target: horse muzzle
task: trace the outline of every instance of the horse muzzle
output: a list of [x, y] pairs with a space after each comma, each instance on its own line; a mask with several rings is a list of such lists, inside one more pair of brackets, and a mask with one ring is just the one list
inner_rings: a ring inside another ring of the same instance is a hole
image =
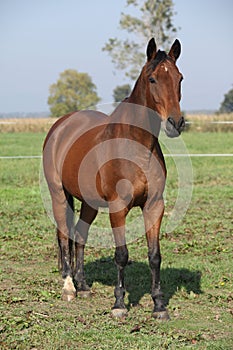
[[165, 132], [167, 136], [172, 138], [177, 137], [179, 136], [184, 129], [185, 127], [185, 122], [184, 117], [181, 117], [177, 123], [172, 117], [168, 117], [168, 118], [165, 125]]

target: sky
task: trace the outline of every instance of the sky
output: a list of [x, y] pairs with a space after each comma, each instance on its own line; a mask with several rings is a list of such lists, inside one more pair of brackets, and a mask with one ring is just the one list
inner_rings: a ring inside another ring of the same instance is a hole
[[[133, 7], [126, 7], [126, 0], [33, 0], [0, 0], [0, 113], [21, 112], [32, 112], [49, 111], [47, 101], [49, 94], [49, 86], [57, 81], [60, 73], [66, 69], [75, 69], [89, 74], [97, 88], [97, 92], [101, 99], [102, 104], [113, 102], [113, 90], [116, 86], [125, 84], [129, 82], [121, 71], [116, 71], [107, 52], [101, 50], [110, 37], [126, 38], [127, 33], [118, 28], [121, 12], [133, 14]], [[177, 35], [182, 45], [182, 53], [177, 64], [185, 79], [182, 85], [182, 99], [181, 106], [182, 110], [217, 110], [226, 93], [233, 87], [233, 0], [174, 0], [174, 8], [176, 15], [173, 21], [175, 26], [180, 28]]]

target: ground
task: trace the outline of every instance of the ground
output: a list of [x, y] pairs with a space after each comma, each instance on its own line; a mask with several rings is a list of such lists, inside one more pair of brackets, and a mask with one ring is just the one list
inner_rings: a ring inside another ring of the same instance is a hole
[[[5, 349], [152, 349], [233, 349], [232, 329], [233, 305], [232, 282], [232, 232], [233, 168], [232, 157], [213, 157], [191, 157], [194, 176], [191, 204], [183, 220], [173, 232], [166, 232], [166, 225], [177, 195], [177, 182], [176, 167], [173, 158], [167, 158], [168, 176], [166, 195], [166, 211], [161, 232], [162, 269], [161, 274], [162, 284], [171, 320], [164, 323], [158, 322], [151, 317], [152, 303], [150, 296], [150, 273], [148, 268], [146, 242], [144, 236], [140, 236], [129, 245], [130, 262], [126, 269], [126, 302], [129, 312], [126, 318], [119, 320], [112, 318], [111, 310], [114, 300], [113, 291], [116, 280], [116, 270], [113, 260], [114, 250], [88, 245], [86, 250], [85, 265], [87, 281], [91, 285], [92, 295], [90, 299], [78, 298], [71, 303], [64, 303], [61, 299], [62, 280], [57, 267], [57, 250], [54, 225], [47, 216], [42, 203], [39, 182], [40, 159], [0, 159], [0, 202], [0, 227], [1, 252], [0, 261], [1, 339], [0, 348]], [[189, 132], [183, 134], [183, 138], [190, 153], [233, 153], [232, 133], [222, 132]], [[46, 133], [28, 133], [0, 133], [0, 145], [1, 155], [40, 155], [42, 142]], [[107, 219], [107, 215], [104, 211], [98, 217], [95, 226], [100, 228]]]

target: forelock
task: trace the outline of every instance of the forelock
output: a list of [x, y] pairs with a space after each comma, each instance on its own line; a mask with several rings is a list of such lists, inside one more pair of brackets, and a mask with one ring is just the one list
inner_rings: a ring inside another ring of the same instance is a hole
[[159, 50], [158, 51], [156, 54], [155, 58], [151, 60], [148, 64], [147, 72], [149, 73], [149, 74], [153, 72], [158, 65], [159, 64], [166, 59], [170, 57], [165, 53], [167, 52]]

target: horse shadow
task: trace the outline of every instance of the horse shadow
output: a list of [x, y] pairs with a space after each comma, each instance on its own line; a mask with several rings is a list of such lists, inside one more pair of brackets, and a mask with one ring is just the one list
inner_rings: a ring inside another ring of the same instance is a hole
[[[164, 295], [165, 304], [168, 305], [170, 300], [178, 290], [185, 289], [187, 293], [192, 292], [196, 294], [200, 294], [202, 293], [200, 285], [201, 283], [201, 272], [197, 270], [193, 271], [186, 268], [179, 268], [167, 267], [161, 269], [161, 284]], [[150, 293], [151, 289], [151, 273], [147, 262], [128, 261], [129, 262], [125, 269], [125, 287], [128, 294], [128, 307], [139, 305], [140, 301], [145, 294]], [[88, 263], [85, 266], [85, 271], [87, 282], [91, 287], [95, 282], [114, 287], [117, 281], [117, 270], [112, 257], [108, 256]]]

